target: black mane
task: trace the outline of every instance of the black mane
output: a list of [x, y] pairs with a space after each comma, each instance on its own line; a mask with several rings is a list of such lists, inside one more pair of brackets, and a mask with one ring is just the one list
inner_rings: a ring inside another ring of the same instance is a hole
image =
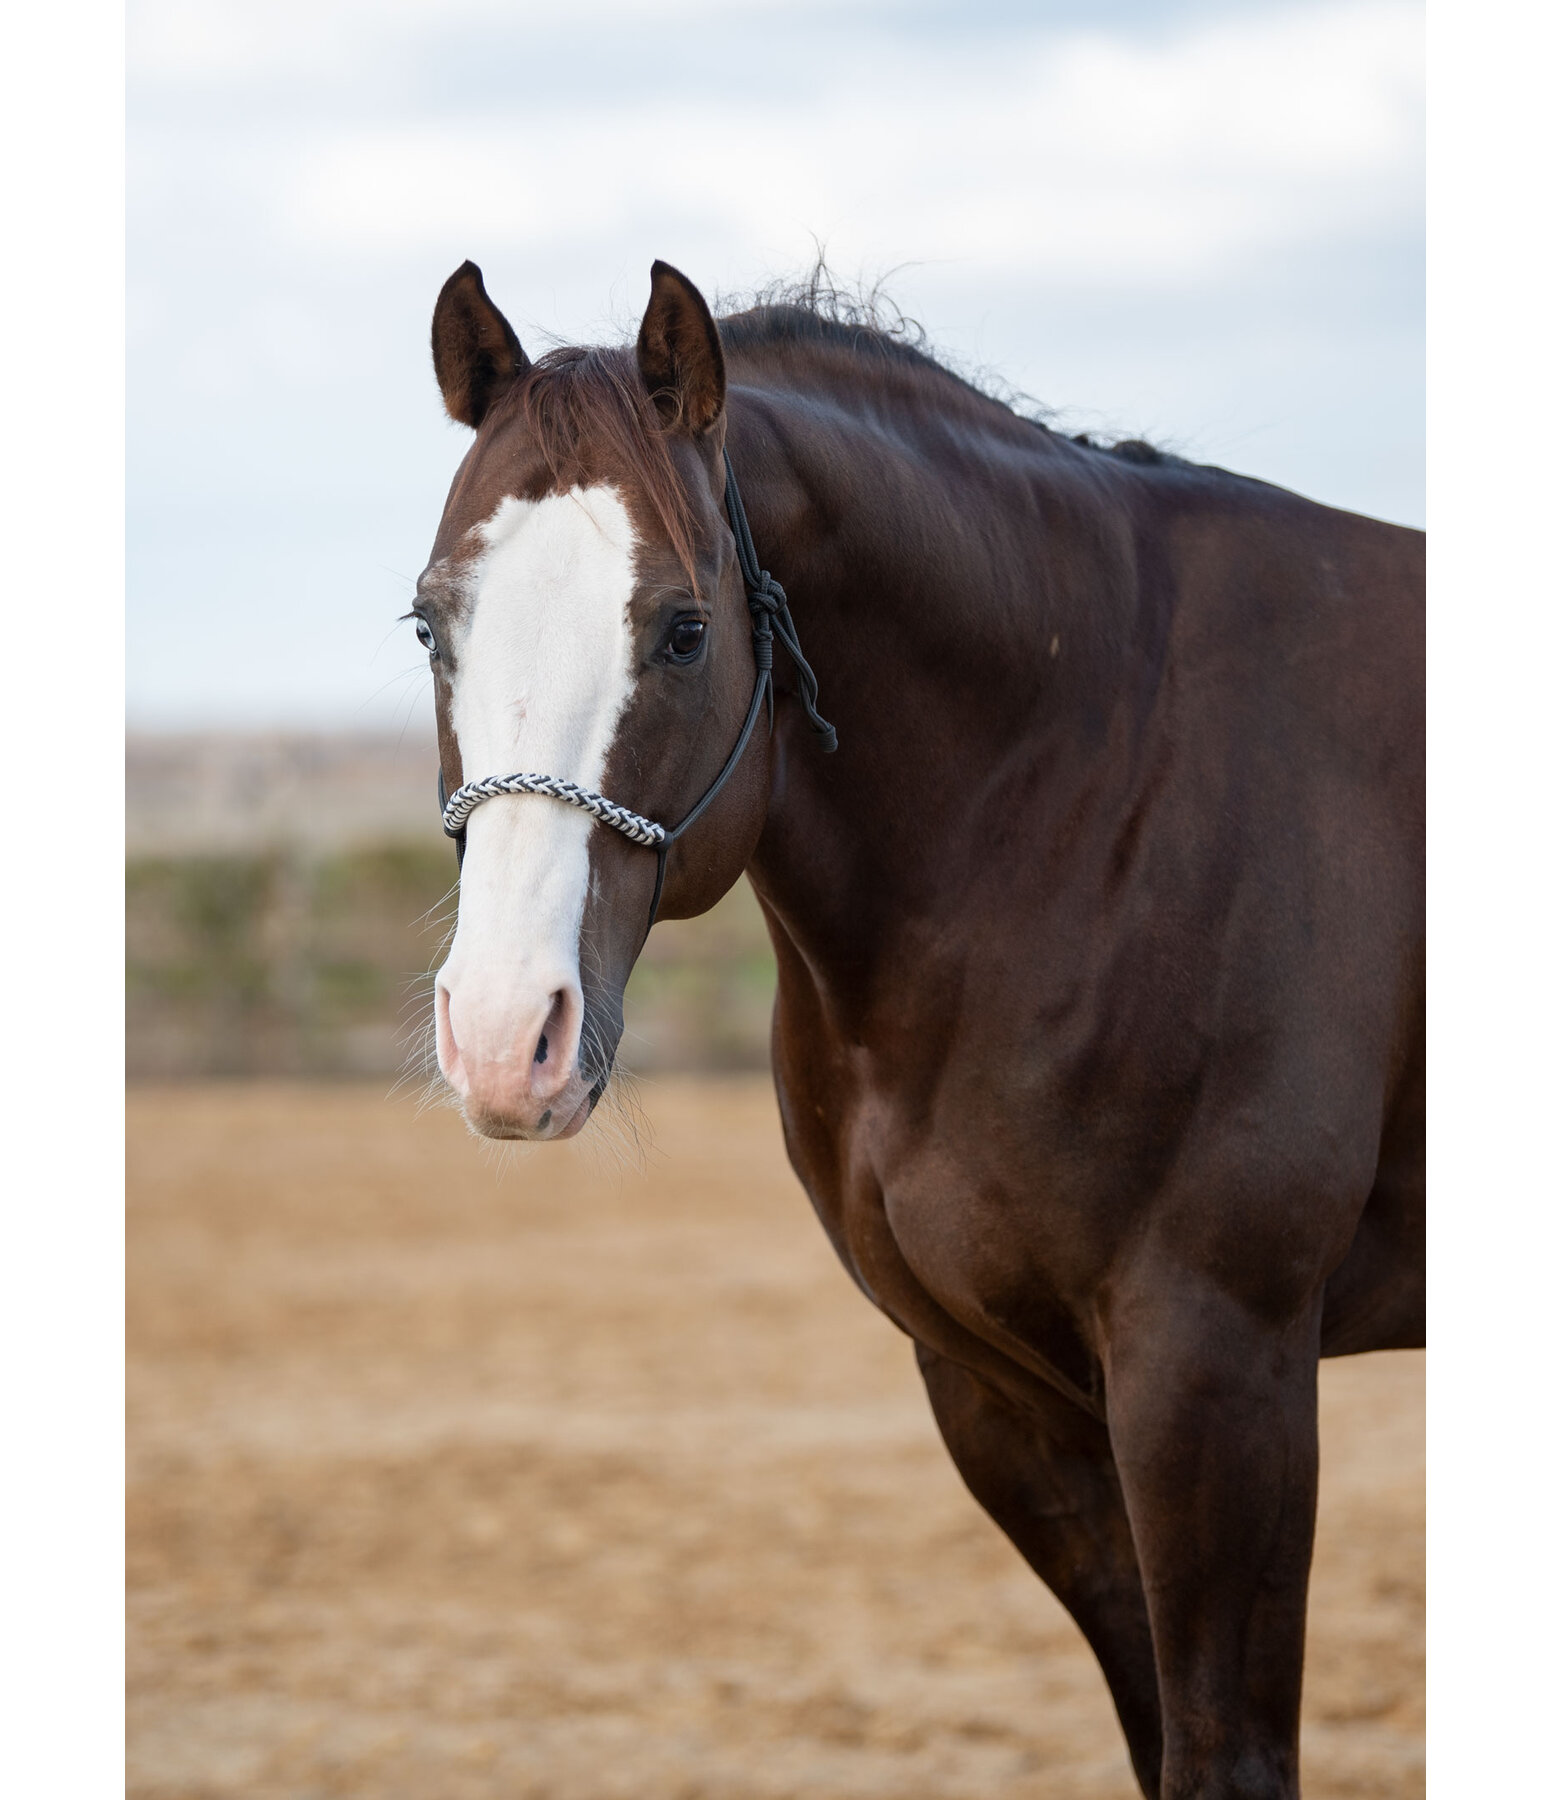
[[728, 349], [750, 351], [786, 344], [834, 348], [927, 372], [967, 389], [979, 399], [1001, 407], [1027, 425], [1081, 447], [1134, 463], [1188, 466], [1185, 461], [1136, 436], [1106, 440], [1088, 432], [1060, 432], [1051, 422], [1053, 412], [986, 369], [965, 370], [932, 344], [921, 322], [907, 315], [875, 283], [870, 289], [848, 288], [835, 281], [821, 259], [806, 277], [771, 283], [747, 297], [722, 301], [716, 308], [718, 328]]

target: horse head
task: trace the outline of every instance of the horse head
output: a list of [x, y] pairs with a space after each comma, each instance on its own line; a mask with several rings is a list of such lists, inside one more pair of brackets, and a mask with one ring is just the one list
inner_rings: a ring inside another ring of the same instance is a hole
[[[670, 828], [685, 818], [728, 760], [758, 678], [742, 573], [722, 501], [726, 382], [720, 335], [703, 297], [679, 272], [659, 262], [634, 348], [560, 349], [532, 362], [468, 262], [442, 288], [431, 327], [434, 367], [448, 413], [476, 434], [454, 479], [412, 614], [433, 668], [441, 767], [448, 792], [520, 771], [558, 779]], [[654, 915], [686, 917], [712, 906], [745, 867], [763, 824], [772, 761], [761, 726], [720, 793], [660, 864], [653, 850], [544, 793], [504, 793], [468, 814], [455, 936], [435, 982], [436, 1059], [472, 1127], [488, 1137], [550, 1139], [578, 1133], [607, 1085], [622, 1028], [622, 991]]]

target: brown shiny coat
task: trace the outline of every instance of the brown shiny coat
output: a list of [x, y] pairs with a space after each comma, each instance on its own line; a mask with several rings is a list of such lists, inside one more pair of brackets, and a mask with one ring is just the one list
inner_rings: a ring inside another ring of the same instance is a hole
[[[841, 749], [819, 756], [795, 699], [671, 860], [664, 915], [702, 910], [747, 866], [778, 955], [773, 1060], [789, 1155], [843, 1264], [870, 1299], [912, 1337], [946, 1444], [973, 1492], [1087, 1633], [1109, 1681], [1142, 1790], [1169, 1798], [1295, 1796], [1304, 1615], [1317, 1483], [1316, 1369], [1319, 1356], [1421, 1343], [1423, 1166], [1422, 537], [1135, 445], [1101, 451], [1031, 424], [887, 336], [779, 305], [713, 323], [693, 287], [659, 264], [637, 359], [691, 514], [695, 570], [720, 637], [700, 688], [643, 685], [608, 768], [609, 798], [668, 821], [687, 808], [723, 758], [751, 682], [741, 597], [715, 474], [725, 438], [763, 562], [783, 581]], [[600, 1059], [617, 1043], [619, 996], [644, 930], [653, 859], [598, 830], [588, 917]], [[553, 480], [523, 364], [482, 382], [493, 397], [443, 527], [442, 553], [498, 489]], [[684, 570], [665, 521], [636, 600], [644, 642], [662, 569]], [[598, 434], [595, 472], [652, 501], [615, 434]], [[438, 370], [468, 341], [443, 329]], [[498, 361], [508, 339], [473, 309]], [[455, 740], [443, 729], [448, 786], [458, 779]]]

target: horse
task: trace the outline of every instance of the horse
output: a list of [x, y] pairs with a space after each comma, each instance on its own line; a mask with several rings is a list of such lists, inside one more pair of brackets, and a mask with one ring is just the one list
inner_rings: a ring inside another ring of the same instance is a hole
[[1423, 1343], [1423, 536], [1131, 441], [1100, 445], [1015, 411], [885, 322], [795, 291], [718, 319], [687, 277], [658, 261], [635, 345], [560, 348], [532, 361], [469, 262], [449, 278], [433, 310], [432, 360], [447, 413], [476, 433], [452, 484], [412, 616], [431, 659], [447, 826], [464, 851], [454, 940], [435, 980], [436, 1057], [473, 1130], [493, 1138], [558, 1139], [582, 1130], [608, 1083], [620, 1035], [624, 984], [654, 918], [701, 914], [747, 871], [777, 960], [772, 1066], [788, 1155], [845, 1270], [911, 1341], [941, 1435], [969, 1490], [1085, 1633], [1109, 1686], [1140, 1790], [1151, 1800], [1295, 1797], [1307, 1586], [1316, 1512], [1318, 1359]]

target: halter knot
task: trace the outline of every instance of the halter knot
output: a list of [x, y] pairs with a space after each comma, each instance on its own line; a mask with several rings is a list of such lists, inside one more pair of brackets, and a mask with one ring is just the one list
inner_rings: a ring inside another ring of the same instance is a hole
[[[773, 669], [773, 638], [778, 637], [796, 666], [801, 701], [812, 729], [821, 736], [820, 748], [827, 754], [837, 749], [837, 734], [833, 726], [819, 714], [816, 704], [818, 688], [817, 677], [801, 651], [785, 591], [775, 578], [748, 558], [740, 558], [743, 562], [747, 601], [753, 617], [755, 668], [761, 671]], [[736, 528], [738, 514], [733, 512], [733, 523]]]
[[787, 597], [781, 584], [767, 571], [761, 570], [758, 577], [758, 584], [747, 591], [748, 605], [757, 617], [772, 618], [788, 609]]

